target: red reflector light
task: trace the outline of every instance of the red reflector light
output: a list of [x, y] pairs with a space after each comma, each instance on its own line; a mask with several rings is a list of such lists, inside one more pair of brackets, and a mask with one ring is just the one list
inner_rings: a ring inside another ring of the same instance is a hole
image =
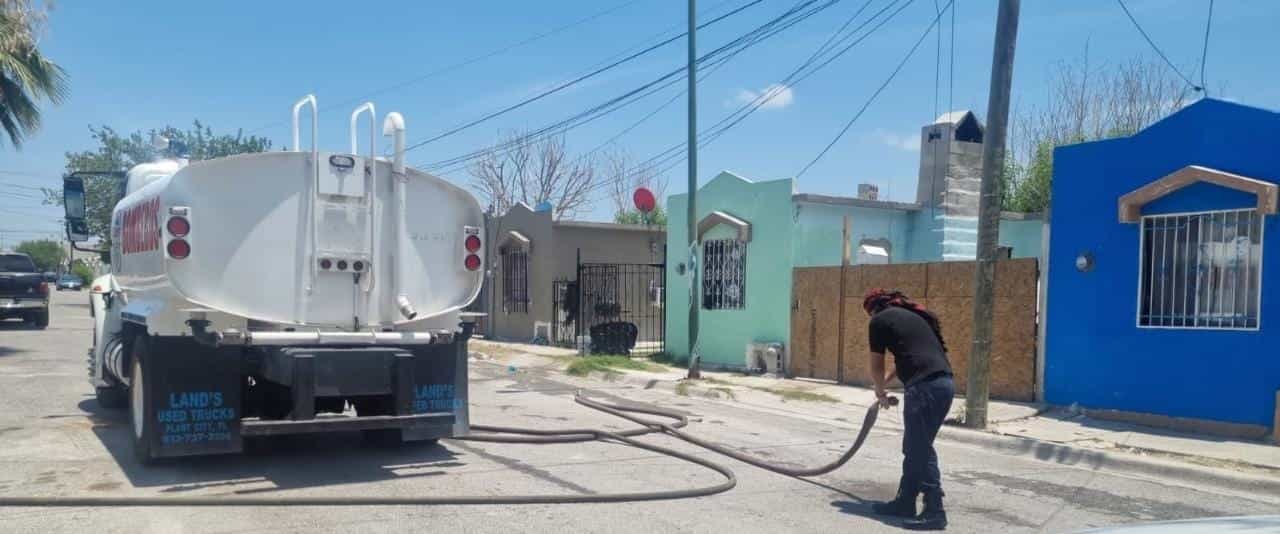
[[479, 256], [474, 254], [471, 254], [465, 257], [464, 264], [466, 269], [470, 271], [474, 271], [480, 268], [481, 264], [481, 260]]
[[482, 242], [478, 236], [472, 235], [465, 238], [465, 249], [469, 252], [473, 253], [478, 251], [481, 247]]
[[191, 248], [188, 242], [182, 239], [174, 239], [168, 243], [166, 248], [170, 257], [176, 259], [184, 259], [190, 255]]
[[166, 226], [168, 231], [172, 236], [179, 237], [184, 237], [189, 233], [190, 229], [189, 221], [182, 217], [171, 217], [168, 221]]

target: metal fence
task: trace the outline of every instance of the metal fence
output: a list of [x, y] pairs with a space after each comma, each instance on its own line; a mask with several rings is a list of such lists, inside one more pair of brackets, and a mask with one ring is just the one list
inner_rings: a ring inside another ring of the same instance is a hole
[[[634, 335], [634, 345], [627, 350], [645, 353], [664, 351], [665, 316], [663, 312], [664, 286], [664, 264], [619, 264], [585, 263], [578, 266], [577, 288], [579, 295], [577, 335], [582, 336], [620, 335], [612, 325], [623, 326]], [[617, 352], [617, 344], [598, 339], [592, 339], [593, 350], [599, 352]]]

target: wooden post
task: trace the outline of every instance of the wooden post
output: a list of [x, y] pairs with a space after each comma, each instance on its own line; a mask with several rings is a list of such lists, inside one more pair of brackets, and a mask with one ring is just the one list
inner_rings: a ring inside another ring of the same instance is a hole
[[977, 241], [977, 262], [972, 330], [972, 349], [970, 353], [967, 382], [965, 420], [966, 426], [981, 429], [986, 427], [990, 376], [990, 360], [993, 334], [994, 292], [1001, 194], [1000, 173], [1003, 168], [1015, 47], [1020, 5], [1020, 0], [999, 0], [989, 94], [987, 129], [984, 136]]
[[845, 381], [845, 322], [846, 317], [845, 292], [846, 286], [845, 278], [847, 269], [850, 263], [851, 250], [850, 243], [850, 218], [846, 214], [843, 218], [842, 243], [842, 257], [838, 298], [839, 302], [838, 323], [837, 327], [838, 337], [836, 381], [842, 385]]

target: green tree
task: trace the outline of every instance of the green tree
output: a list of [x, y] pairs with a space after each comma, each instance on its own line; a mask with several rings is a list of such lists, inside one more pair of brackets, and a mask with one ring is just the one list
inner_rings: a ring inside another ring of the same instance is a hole
[[1161, 62], [1141, 57], [1119, 64], [1090, 67], [1087, 48], [1083, 58], [1074, 62], [1059, 62], [1049, 79], [1049, 101], [1043, 106], [1034, 106], [1024, 113], [1019, 113], [1011, 134], [1010, 156], [1003, 178], [1002, 208], [1009, 211], [1042, 212], [1049, 206], [1053, 171], [1053, 150], [1059, 146], [1131, 135], [1179, 109], [1189, 101], [1187, 86]]
[[74, 260], [71, 270], [72, 274], [80, 278], [85, 285], [89, 285], [92, 281], [95, 273], [93, 268], [88, 265], [81, 260]]
[[662, 205], [657, 205], [651, 212], [646, 214], [634, 209], [615, 212], [614, 222], [622, 224], [641, 224], [665, 227], [667, 224], [667, 216]]
[[[66, 172], [85, 171], [126, 171], [133, 166], [165, 157], [186, 156], [193, 160], [213, 159], [243, 153], [265, 152], [271, 148], [271, 142], [266, 138], [244, 135], [241, 130], [234, 134], [215, 134], [209, 126], [195, 119], [192, 129], [183, 130], [170, 126], [145, 132], [139, 131], [123, 136], [108, 126], [89, 127], [90, 134], [99, 146], [90, 150], [66, 153]], [[111, 216], [115, 205], [119, 200], [119, 184], [115, 179], [91, 177], [85, 181], [86, 211], [89, 234], [97, 238], [104, 248], [109, 246]], [[60, 190], [45, 189], [46, 204], [62, 205], [62, 195]], [[169, 148], [163, 150], [155, 148], [149, 140], [154, 136], [162, 136], [170, 140]]]
[[46, 15], [44, 10], [34, 8], [28, 0], [1, 0], [0, 5], [0, 125], [12, 146], [19, 149], [24, 139], [39, 129], [41, 122], [40, 100], [46, 100], [59, 105], [68, 94], [69, 86], [66, 71], [42, 55], [36, 43]]
[[45, 239], [25, 241], [16, 246], [15, 251], [29, 255], [36, 265], [38, 269], [44, 272], [56, 272], [66, 259], [66, 250], [65, 243]]

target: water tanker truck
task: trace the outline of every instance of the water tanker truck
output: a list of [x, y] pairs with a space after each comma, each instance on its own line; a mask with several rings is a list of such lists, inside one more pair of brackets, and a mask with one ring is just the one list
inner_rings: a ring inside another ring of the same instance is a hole
[[[87, 371], [101, 406], [129, 409], [135, 455], [146, 463], [158, 458], [241, 452], [247, 438], [357, 430], [379, 441], [429, 441], [468, 433], [467, 344], [473, 325], [464, 309], [479, 293], [484, 273], [483, 213], [473, 195], [441, 179], [404, 165], [405, 124], [399, 113], [388, 113], [381, 128], [396, 148], [390, 159], [375, 156], [377, 115], [372, 104], [363, 104], [350, 115], [350, 152], [318, 151], [316, 99], [309, 95], [293, 106], [293, 150], [245, 154], [202, 161], [173, 158], [139, 165], [120, 175], [123, 195], [113, 210], [110, 229], [110, 273], [93, 280], [90, 297], [94, 326]], [[75, 173], [63, 179], [68, 237], [74, 242], [86, 242], [85, 176]], [[299, 149], [300, 112], [309, 107], [311, 150]], [[369, 149], [360, 155], [357, 144], [358, 123], [368, 115]]]

